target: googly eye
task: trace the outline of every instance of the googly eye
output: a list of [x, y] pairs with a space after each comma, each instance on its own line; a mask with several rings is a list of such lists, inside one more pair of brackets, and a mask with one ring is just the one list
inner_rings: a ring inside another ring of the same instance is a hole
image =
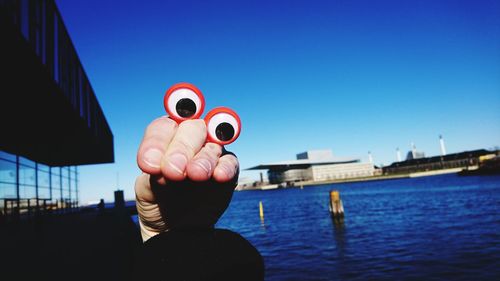
[[202, 114], [204, 109], [205, 103], [204, 98], [200, 90], [195, 86], [191, 84], [187, 83], [178, 83], [169, 88], [165, 95], [164, 100], [164, 106], [169, 116], [177, 122], [179, 123], [186, 120], [199, 118]]
[[240, 133], [241, 129], [241, 122], [239, 116], [232, 110], [226, 107], [219, 107], [210, 111], [205, 118], [205, 122], [207, 126], [208, 135], [207, 138], [209, 142], [213, 142], [222, 145], [226, 145], [231, 143], [235, 141], [238, 137]]

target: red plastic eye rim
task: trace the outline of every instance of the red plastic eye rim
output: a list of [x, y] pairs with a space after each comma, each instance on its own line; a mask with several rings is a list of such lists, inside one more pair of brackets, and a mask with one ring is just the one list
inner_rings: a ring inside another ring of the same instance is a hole
[[230, 140], [226, 141], [221, 141], [214, 137], [207, 131], [207, 138], [208, 142], [216, 143], [220, 145], [225, 145], [229, 144], [233, 142], [239, 137], [241, 130], [241, 121], [237, 113], [231, 109], [226, 107], [217, 107], [208, 112], [204, 119], [208, 130], [208, 125], [211, 118], [217, 114], [221, 113], [225, 113], [229, 114], [235, 118], [238, 124], [238, 130], [234, 136]]
[[[174, 85], [169, 88], [166, 93], [164, 97], [164, 107], [169, 117], [176, 121], [178, 123], [188, 120], [200, 118], [203, 113], [205, 106], [205, 102], [204, 97], [202, 93], [197, 87], [192, 84], [186, 82], [182, 82]], [[194, 115], [188, 118], [186, 118], [180, 117], [170, 111], [168, 107], [168, 100], [172, 93], [177, 90], [183, 88], [188, 89], [194, 92], [200, 99], [201, 107], [197, 114]]]

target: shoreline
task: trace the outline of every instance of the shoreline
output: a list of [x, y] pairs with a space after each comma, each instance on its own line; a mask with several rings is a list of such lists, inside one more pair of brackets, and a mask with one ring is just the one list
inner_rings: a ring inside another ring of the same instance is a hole
[[340, 183], [362, 182], [373, 181], [381, 181], [386, 180], [412, 178], [433, 176], [440, 175], [448, 174], [457, 173], [463, 170], [465, 168], [461, 167], [462, 168], [457, 168], [434, 170], [430, 171], [410, 173], [393, 175], [385, 175], [355, 178], [342, 179], [322, 181], [309, 181], [295, 182], [293, 186], [281, 187], [277, 184], [268, 184], [250, 188], [242, 189], [237, 189], [237, 191], [258, 190], [263, 190], [261, 191], [270, 190], [290, 188], [302, 188], [306, 186], [315, 186], [331, 184]]

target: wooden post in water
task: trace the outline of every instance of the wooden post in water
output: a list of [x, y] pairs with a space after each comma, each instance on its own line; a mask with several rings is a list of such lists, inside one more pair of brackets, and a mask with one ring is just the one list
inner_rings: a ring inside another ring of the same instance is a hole
[[264, 211], [262, 201], [259, 201], [259, 214], [261, 219], [264, 219]]
[[344, 217], [344, 210], [342, 201], [340, 198], [339, 191], [335, 190], [331, 190], [333, 191], [330, 191], [330, 204], [329, 208], [331, 215], [333, 219], [343, 219]]

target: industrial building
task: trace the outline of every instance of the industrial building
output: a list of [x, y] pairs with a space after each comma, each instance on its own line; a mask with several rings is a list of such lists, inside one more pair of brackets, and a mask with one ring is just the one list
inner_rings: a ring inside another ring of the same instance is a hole
[[395, 162], [388, 166], [383, 167], [383, 174], [386, 175], [409, 174], [413, 173], [449, 169], [466, 169], [469, 167], [475, 167], [479, 165], [481, 157], [487, 155], [494, 155], [498, 153], [497, 151], [491, 151], [483, 149], [467, 151], [457, 153], [443, 155], [443, 153], [439, 156], [414, 158], [408, 157], [407, 160]]
[[448, 170], [452, 172], [457, 169], [459, 170], [464, 169], [468, 170], [477, 168], [485, 156], [498, 155], [498, 151], [492, 151], [481, 149], [450, 154], [447, 154], [444, 140], [442, 135], [439, 135], [439, 144], [441, 155], [426, 158], [424, 152], [418, 152], [414, 143], [411, 143], [411, 149], [407, 155], [406, 160], [402, 161], [399, 148], [397, 148], [397, 161], [388, 166], [382, 167], [383, 174], [387, 176], [427, 172]]
[[0, 142], [0, 215], [16, 215], [78, 206], [78, 174], [77, 165], [114, 162], [113, 135], [101, 108], [59, 12], [53, 0], [30, 1], [26, 0], [0, 0], [0, 69], [1, 73], [0, 118], [2, 125], [2, 135]]
[[263, 164], [247, 169], [250, 170], [268, 170], [268, 179], [270, 184], [281, 184], [292, 185], [296, 182], [309, 181], [326, 181], [373, 176], [376, 171], [373, 163], [362, 163], [359, 159], [334, 157], [331, 150], [312, 150], [297, 154], [296, 160], [278, 162]]

